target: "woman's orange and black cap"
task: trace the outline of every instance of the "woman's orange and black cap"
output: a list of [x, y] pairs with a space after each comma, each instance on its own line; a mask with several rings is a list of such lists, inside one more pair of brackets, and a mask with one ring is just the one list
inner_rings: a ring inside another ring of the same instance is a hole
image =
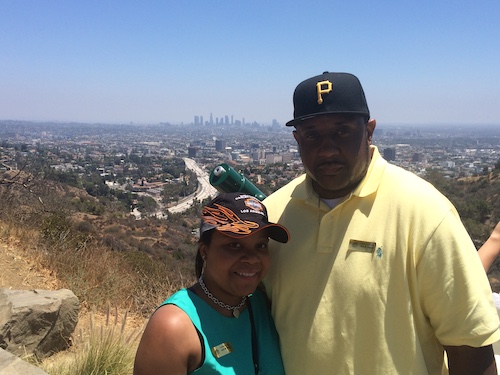
[[223, 193], [219, 195], [203, 208], [200, 229], [200, 236], [207, 231], [215, 229], [223, 234], [234, 238], [245, 237], [255, 233], [261, 230], [266, 229], [270, 238], [282, 243], [288, 242], [289, 238], [289, 234], [286, 228], [279, 224], [269, 222], [266, 207], [256, 198], [247, 194], [238, 192], [236, 193]]

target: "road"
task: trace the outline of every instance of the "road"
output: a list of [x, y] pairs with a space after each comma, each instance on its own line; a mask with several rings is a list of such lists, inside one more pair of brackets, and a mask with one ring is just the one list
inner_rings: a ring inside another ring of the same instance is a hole
[[194, 172], [197, 176], [199, 184], [196, 192], [180, 200], [178, 204], [167, 209], [171, 213], [177, 213], [182, 212], [188, 209], [192, 204], [195, 198], [200, 201], [209, 197], [215, 197], [219, 192], [210, 184], [209, 179], [209, 174], [200, 167], [193, 159], [187, 158], [183, 158], [186, 168]]

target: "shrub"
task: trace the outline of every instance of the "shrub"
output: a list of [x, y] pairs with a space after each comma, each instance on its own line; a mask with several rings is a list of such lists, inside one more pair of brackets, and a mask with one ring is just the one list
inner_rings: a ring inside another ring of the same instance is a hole
[[120, 375], [131, 374], [133, 370], [133, 364], [139, 338], [143, 329], [128, 332], [124, 329], [127, 321], [127, 311], [124, 316], [120, 325], [118, 322], [118, 309], [115, 308], [115, 316], [114, 323], [110, 322], [111, 314], [108, 306], [105, 325], [99, 327], [94, 324], [93, 314], [90, 317], [90, 325], [88, 331], [85, 332], [81, 330], [75, 337], [74, 346], [73, 350], [64, 357], [59, 357], [60, 360], [50, 361], [40, 366], [52, 375], [99, 375], [103, 374], [110, 375]]

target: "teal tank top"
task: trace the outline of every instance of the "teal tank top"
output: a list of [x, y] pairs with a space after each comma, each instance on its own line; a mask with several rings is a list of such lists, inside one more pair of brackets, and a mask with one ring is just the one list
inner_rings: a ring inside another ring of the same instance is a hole
[[[204, 375], [255, 375], [252, 354], [251, 326], [248, 308], [242, 311], [239, 318], [225, 317], [219, 313], [194, 293], [186, 289], [181, 289], [160, 305], [171, 304], [178, 306], [188, 315], [203, 339], [204, 353], [203, 364], [191, 374]], [[284, 375], [284, 371], [279, 346], [279, 339], [264, 294], [259, 289], [250, 297], [253, 311], [258, 347], [258, 359], [260, 370], [259, 375]]]

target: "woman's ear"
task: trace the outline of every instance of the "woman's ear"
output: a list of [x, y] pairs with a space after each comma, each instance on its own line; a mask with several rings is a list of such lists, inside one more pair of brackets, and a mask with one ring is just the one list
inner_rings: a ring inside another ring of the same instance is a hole
[[201, 257], [205, 262], [207, 253], [207, 248], [206, 244], [202, 243], [200, 243], [199, 248], [199, 252]]

